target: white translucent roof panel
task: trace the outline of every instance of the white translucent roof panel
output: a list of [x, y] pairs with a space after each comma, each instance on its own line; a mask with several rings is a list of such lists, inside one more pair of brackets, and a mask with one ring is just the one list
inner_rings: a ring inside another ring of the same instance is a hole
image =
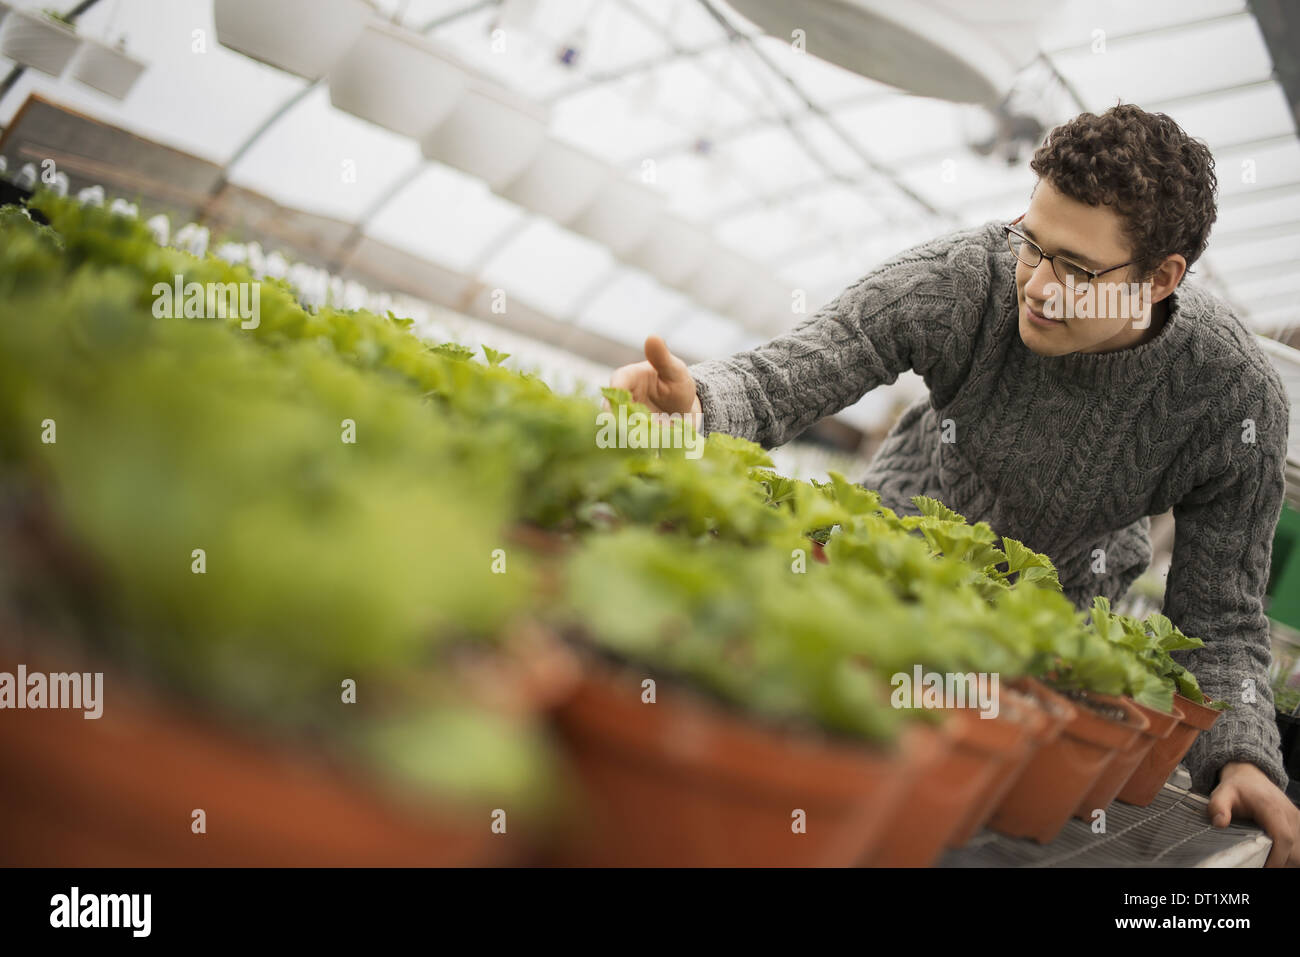
[[1280, 265], [1271, 277], [1263, 276], [1246, 281], [1235, 283], [1228, 288], [1232, 296], [1248, 308], [1252, 300], [1256, 300], [1285, 293], [1295, 295], [1300, 302], [1300, 273], [1288, 269]]
[[719, 224], [716, 234], [724, 245], [760, 263], [775, 262], [791, 244], [814, 242], [824, 237], [829, 228], [829, 224], [806, 215], [801, 216], [791, 207], [779, 209], [757, 208], [747, 213], [727, 218]]
[[[833, 175], [841, 176], [860, 177], [868, 167], [868, 159], [862, 151], [851, 146], [819, 117], [807, 114], [791, 121], [792, 135], [798, 138], [814, 153], [820, 158], [824, 168], [828, 168]], [[867, 102], [865, 97], [851, 101], [860, 104]]]
[[700, 359], [723, 358], [734, 353], [741, 339], [741, 329], [735, 322], [703, 309], [692, 310], [685, 320], [670, 331], [671, 340]]
[[575, 323], [581, 327], [637, 347], [642, 345], [646, 336], [653, 334], [667, 335], [692, 307], [690, 301], [680, 293], [666, 288], [641, 270], [622, 267], [612, 281], [598, 289], [582, 307]]
[[672, 50], [667, 41], [645, 19], [616, 2], [583, 3], [572, 0], [541, 0], [533, 23], [559, 43], [578, 41], [581, 67], [587, 72], [599, 74], [670, 54]]
[[726, 35], [723, 29], [696, 0], [625, 0], [625, 6], [638, 10], [662, 26], [669, 42], [679, 49], [687, 51], [701, 50], [725, 40]]
[[725, 56], [721, 52], [696, 59], [678, 59], [669, 61], [656, 69], [653, 108], [681, 119], [692, 121], [699, 133], [728, 128], [752, 121], [756, 115], [771, 115], [775, 110], [762, 93], [747, 86], [745, 73], [737, 67], [734, 56]]
[[753, 189], [728, 169], [696, 153], [679, 153], [657, 162], [657, 186], [665, 190], [669, 208], [684, 218], [705, 224], [706, 229], [717, 212], [740, 203], [756, 201], [757, 196]]
[[1264, 86], [1206, 97], [1193, 102], [1181, 103], [1159, 110], [1167, 113], [1191, 136], [1205, 140], [1212, 150], [1256, 139], [1284, 135], [1295, 136], [1295, 124], [1281, 88], [1275, 82]]
[[[556, 43], [534, 31], [547, 30], [547, 37], [551, 28], [532, 20], [517, 21], [533, 26], [517, 26], [511, 21], [501, 27], [502, 33], [494, 37], [498, 8], [489, 5], [437, 28], [435, 35], [468, 63], [505, 84], [541, 99], [571, 85], [582, 76], [579, 56], [571, 65], [560, 62]], [[582, 5], [572, 4], [570, 10], [577, 9]]]
[[[212, 0], [169, 0], [165, 3], [122, 0], [97, 4], [78, 20], [80, 34], [105, 42], [105, 30], [111, 27], [111, 39], [126, 35], [128, 51], [149, 65], [124, 101], [116, 100], [80, 83], [27, 70], [4, 99], [0, 117], [6, 125], [30, 93], [35, 92], [97, 118], [214, 162], [223, 162], [262, 123], [265, 113], [303, 87], [304, 81], [226, 49], [217, 42], [212, 13]], [[40, 10], [49, 4], [12, 2], [10, 6]], [[7, 73], [11, 62], [0, 57]], [[200, 40], [203, 52], [195, 52]]]
[[1060, 54], [1053, 61], [1089, 105], [1108, 106], [1118, 99], [1139, 104], [1186, 96], [1270, 77], [1273, 64], [1254, 17], [1243, 16], [1212, 22], [1196, 27], [1108, 43], [1102, 53], [1087, 49]]
[[505, 288], [508, 294], [520, 296], [532, 306], [560, 318], [570, 318], [586, 305], [582, 298], [595, 279], [613, 269], [616, 262], [608, 249], [600, 244], [570, 232], [537, 216], [506, 243], [485, 265], [481, 274], [485, 282]]
[[[777, 273], [780, 279], [794, 286], [804, 285], [810, 289], [819, 289], [832, 296], [876, 266], [895, 254], [940, 234], [932, 225], [918, 223], [909, 227], [901, 227], [884, 234], [870, 231], [856, 237], [846, 236], [829, 245], [822, 251], [805, 258], [795, 259]], [[813, 305], [813, 296], [810, 290], [808, 304]]]
[[518, 206], [493, 194], [481, 180], [437, 163], [428, 163], [400, 192], [366, 223], [366, 232], [377, 239], [455, 270], [472, 274], [489, 244], [529, 214]]
[[741, 101], [746, 103], [755, 116], [770, 117], [793, 111], [801, 111], [807, 108], [795, 92], [775, 77], [768, 68], [762, 65], [756, 54], [740, 42], [724, 48], [709, 50], [695, 57], [693, 61], [699, 69]]
[[1221, 197], [1230, 196], [1244, 200], [1252, 191], [1296, 183], [1300, 191], [1300, 141], [1294, 140], [1249, 150], [1236, 150], [1216, 156], [1216, 169]]
[[555, 106], [550, 128], [553, 135], [583, 149], [608, 163], [622, 167], [656, 156], [664, 145], [688, 141], [694, 135], [685, 122], [675, 122], [649, 106], [655, 99], [653, 73], [617, 85], [598, 85], [588, 91], [565, 98]]
[[[1295, 194], [1282, 196], [1270, 195], [1249, 201], [1250, 197], [1242, 195], [1236, 203], [1220, 204], [1216, 221], [1212, 229], [1208, 256], [1216, 247], [1216, 239], [1238, 231], [1279, 224], [1294, 223], [1300, 232], [1300, 189]], [[1219, 170], [1220, 178], [1225, 174]]]
[[1216, 269], [1223, 273], [1227, 281], [1231, 281], [1231, 272], [1236, 269], [1244, 269], [1268, 263], [1291, 264], [1291, 269], [1300, 258], [1300, 232], [1291, 235], [1253, 242], [1234, 243], [1214, 249], [1213, 262]]
[[929, 156], [950, 150], [954, 156], [968, 152], [966, 143], [977, 134], [986, 136], [986, 122], [970, 107], [900, 93], [895, 97], [841, 110], [836, 115], [837, 122], [859, 143], [866, 154], [879, 163], [894, 168], [918, 156]]
[[355, 222], [421, 160], [419, 147], [414, 141], [331, 107], [327, 88], [321, 85], [263, 134], [229, 172], [230, 182], [264, 193], [284, 205]]
[[1036, 177], [1025, 163], [1010, 167], [1000, 160], [987, 158], [966, 152], [924, 163], [914, 164], [899, 178], [918, 194], [940, 210], [971, 204], [992, 197], [1000, 198], [1022, 191], [1027, 202]]
[[825, 176], [824, 169], [811, 158], [783, 125], [769, 125], [728, 141], [720, 150], [720, 161], [726, 163], [760, 195], [786, 190], [822, 180]]
[[1039, 30], [1039, 39], [1044, 49], [1050, 51], [1077, 46], [1090, 47], [1093, 41], [1093, 30], [1102, 30], [1108, 38], [1118, 38], [1128, 34], [1163, 29], [1175, 24], [1234, 14], [1245, 10], [1244, 0], [1145, 0], [1141, 3], [1099, 2], [1092, 0], [1075, 1], [1063, 5], [1056, 15], [1042, 23]]

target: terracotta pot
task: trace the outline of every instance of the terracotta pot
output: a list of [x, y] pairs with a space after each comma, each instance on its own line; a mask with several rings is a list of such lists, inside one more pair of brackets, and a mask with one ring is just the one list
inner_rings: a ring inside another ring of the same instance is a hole
[[1138, 769], [1157, 743], [1168, 736], [1184, 717], [1184, 713], [1175, 705], [1172, 713], [1161, 712], [1125, 697], [1125, 701], [1131, 704], [1147, 718], [1149, 726], [1142, 734], [1135, 738], [1128, 748], [1116, 755], [1093, 786], [1081, 801], [1074, 813], [1075, 817], [1091, 822], [1094, 810], [1108, 808]]
[[824, 564], [828, 564], [829, 560], [824, 548], [823, 544], [815, 540], [812, 540], [811, 553], [814, 560]]
[[1030, 679], [1023, 684], [1041, 701], [1053, 696], [1071, 708], [1073, 713], [1058, 736], [1035, 753], [990, 820], [989, 827], [1011, 836], [1027, 837], [1046, 844], [1056, 838], [1083, 797], [1101, 775], [1108, 762], [1147, 727], [1148, 721], [1137, 710], [1119, 698], [1101, 695], [1090, 696], [1100, 703], [1117, 705], [1125, 712], [1126, 721], [1121, 723], [1104, 718], [1081, 703], [1070, 702], [1038, 681]]
[[1040, 747], [1056, 738], [1070, 716], [1069, 711], [1053, 702], [1039, 703], [1031, 696], [1010, 688], [1002, 692], [1003, 702], [1013, 701], [1021, 712], [1025, 733], [1019, 750], [1007, 755], [963, 819], [954, 830], [949, 840], [949, 847], [963, 847], [984, 825], [1016, 782], [1025, 766]]
[[[863, 859], [889, 827], [911, 780], [941, 759], [950, 740], [917, 722], [907, 727], [895, 748], [879, 748], [767, 727], [684, 690], [658, 687], [656, 703], [642, 703], [642, 686], [631, 674], [593, 663], [578, 690], [555, 714], [585, 797], [560, 863], [606, 866], [849, 866]], [[794, 832], [795, 810], [804, 811], [807, 833]]]
[[[487, 815], [465, 819], [463, 811], [400, 800], [356, 777], [355, 769], [335, 759], [232, 729], [136, 686], [101, 664], [69, 664], [0, 654], [0, 670], [15, 673], [19, 660], [32, 672], [103, 671], [101, 718], [87, 719], [76, 709], [6, 710], [0, 721], [0, 762], [7, 780], [0, 792], [0, 862], [6, 865], [78, 867], [195, 866], [451, 866], [510, 863], [520, 842], [492, 835]], [[192, 833], [192, 811], [203, 809], [207, 833]]]
[[1149, 805], [1160, 792], [1164, 784], [1191, 747], [1199, 733], [1210, 728], [1220, 716], [1219, 711], [1194, 702], [1184, 696], [1175, 694], [1174, 705], [1184, 716], [1168, 735], [1155, 743], [1118, 795], [1118, 800], [1141, 807]]
[[[977, 830], [994, 808], [986, 801], [1007, 765], [1017, 761], [1028, 750], [1032, 714], [1025, 704], [1010, 700], [1015, 691], [999, 691], [999, 716], [982, 719], [974, 708], [950, 709], [940, 732], [952, 742], [946, 755], [931, 770], [913, 780], [902, 801], [900, 810], [869, 859], [863, 862], [868, 866], [901, 867], [923, 867], [933, 865], [958, 829], [971, 823]], [[987, 805], [980, 813], [979, 804]]]

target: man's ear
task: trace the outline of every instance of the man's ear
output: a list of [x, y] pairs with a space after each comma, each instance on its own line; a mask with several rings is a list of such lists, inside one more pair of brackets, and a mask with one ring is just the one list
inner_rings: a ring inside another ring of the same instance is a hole
[[1187, 265], [1185, 258], [1180, 254], [1170, 254], [1151, 276], [1152, 290], [1152, 304], [1167, 298], [1177, 287], [1186, 273]]

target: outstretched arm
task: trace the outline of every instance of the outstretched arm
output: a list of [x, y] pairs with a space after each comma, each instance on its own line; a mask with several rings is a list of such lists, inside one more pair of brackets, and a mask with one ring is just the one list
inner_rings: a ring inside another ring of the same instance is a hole
[[955, 387], [965, 371], [990, 291], [991, 251], [989, 225], [945, 235], [902, 253], [844, 290], [839, 296], [786, 333], [757, 348], [723, 359], [698, 363], [689, 368], [701, 403], [705, 430], [725, 432], [771, 446], [784, 444], [820, 419], [852, 404], [877, 385], [893, 383], [902, 372], [911, 368], [922, 375], [933, 392]]

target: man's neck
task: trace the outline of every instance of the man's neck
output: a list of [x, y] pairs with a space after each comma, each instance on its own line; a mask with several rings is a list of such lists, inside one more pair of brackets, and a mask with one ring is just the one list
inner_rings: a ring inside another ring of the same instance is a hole
[[1154, 304], [1151, 311], [1151, 319], [1149, 327], [1145, 330], [1143, 335], [1134, 345], [1141, 345], [1156, 337], [1167, 321], [1169, 308], [1169, 296], [1159, 302]]

